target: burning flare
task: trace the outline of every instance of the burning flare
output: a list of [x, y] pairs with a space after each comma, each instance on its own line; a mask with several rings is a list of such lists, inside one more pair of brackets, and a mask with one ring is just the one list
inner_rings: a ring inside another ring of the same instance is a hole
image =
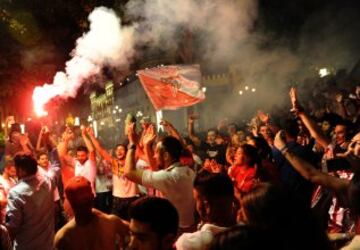
[[105, 65], [127, 71], [134, 53], [133, 48], [133, 37], [134, 27], [121, 27], [121, 23], [119, 18], [113, 10], [103, 7], [97, 7], [89, 14], [90, 30], [76, 41], [76, 48], [71, 52], [72, 59], [66, 62], [65, 72], [57, 72], [55, 76], [52, 84], [46, 84], [35, 88], [32, 96], [35, 113], [39, 116], [46, 116], [47, 114], [44, 106], [53, 98], [57, 96], [65, 99], [69, 97], [76, 97], [77, 92], [85, 80], [94, 75], [99, 74]]

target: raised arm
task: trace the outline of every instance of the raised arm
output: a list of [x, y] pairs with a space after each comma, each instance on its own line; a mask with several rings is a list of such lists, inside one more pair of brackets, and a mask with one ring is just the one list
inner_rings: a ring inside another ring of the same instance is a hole
[[150, 166], [153, 171], [159, 170], [155, 160], [154, 155], [153, 144], [156, 139], [157, 135], [155, 130], [154, 125], [150, 125], [146, 130], [144, 134], [143, 135], [142, 139], [144, 147], [144, 152]]
[[29, 154], [29, 155], [33, 153], [30, 146], [31, 144], [27, 134], [24, 134], [20, 136], [20, 144], [22, 148], [22, 151], [17, 153], [18, 154]]
[[45, 126], [43, 126], [40, 131], [39, 134], [36, 145], [36, 151], [40, 151], [41, 149], [41, 145], [43, 137], [44, 132], [45, 134], [45, 128], [46, 130]]
[[92, 144], [96, 150], [101, 156], [104, 159], [109, 162], [112, 162], [113, 158], [100, 144], [98, 140], [95, 137], [93, 130], [91, 128], [87, 128], [87, 133]]
[[135, 155], [136, 147], [138, 143], [138, 140], [137, 135], [135, 131], [135, 123], [132, 123], [128, 128], [128, 132], [129, 146], [126, 157], [125, 164], [124, 173], [127, 178], [132, 181], [139, 184], [142, 184], [142, 181], [143, 169], [137, 169], [135, 165], [136, 163]]
[[293, 109], [298, 115], [301, 120], [305, 126], [309, 131], [311, 136], [325, 149], [330, 145], [331, 141], [324, 135], [323, 134], [320, 129], [317, 125], [301, 108], [298, 102], [296, 90], [295, 88], [291, 88], [290, 93], [290, 98], [292, 103]]
[[189, 137], [193, 142], [196, 146], [200, 146], [201, 142], [201, 140], [195, 135], [194, 130], [194, 122], [197, 117], [194, 115], [190, 115], [188, 119], [188, 135]]
[[261, 122], [263, 122], [270, 130], [274, 135], [279, 131], [279, 127], [271, 121], [271, 119], [270, 115], [260, 110], [259, 110], [257, 114], [257, 116]]
[[91, 141], [87, 135], [87, 130], [84, 126], [84, 129], [83, 127], [81, 131], [82, 133], [82, 137], [89, 152], [89, 159], [95, 162], [96, 160], [96, 156], [94, 147]]
[[181, 135], [173, 125], [169, 122], [165, 120], [161, 120], [160, 125], [164, 126], [165, 129], [168, 134], [178, 139], [183, 145], [184, 148], [186, 144], [184, 139], [183, 139]]
[[70, 128], [67, 128], [63, 134], [62, 139], [62, 140], [58, 145], [57, 147], [58, 153], [60, 160], [61, 163], [66, 165], [74, 167], [72, 159], [72, 157], [68, 155], [68, 144], [69, 140], [73, 138], [74, 136]]
[[295, 170], [302, 176], [306, 179], [313, 183], [329, 188], [336, 192], [340, 192], [345, 190], [349, 186], [349, 182], [350, 181], [331, 176], [318, 170], [309, 163], [298, 156], [292, 152], [288, 150], [285, 143], [281, 137], [281, 133], [284, 131], [279, 131], [275, 137], [274, 145], [284, 156]]

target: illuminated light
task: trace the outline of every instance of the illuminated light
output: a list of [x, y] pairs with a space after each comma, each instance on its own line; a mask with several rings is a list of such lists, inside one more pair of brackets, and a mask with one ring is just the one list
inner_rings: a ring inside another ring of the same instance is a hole
[[116, 110], [113, 110], [113, 114], [116, 114]]
[[319, 71], [319, 76], [322, 78], [330, 74], [330, 71], [326, 68], [321, 68]]
[[115, 109], [119, 109], [118, 105], [117, 107], [116, 105]]
[[100, 125], [104, 126], [102, 125], [106, 124], [102, 121], [101, 123], [100, 121]]
[[88, 122], [91, 122], [93, 120], [90, 114], [88, 117]]
[[57, 126], [58, 122], [58, 121], [56, 121], [55, 123]]
[[28, 116], [27, 121], [31, 121], [32, 119], [33, 118], [29, 117]]
[[254, 92], [257, 90], [254, 88], [253, 87], [251, 91]]
[[20, 124], [20, 126], [21, 134], [25, 134], [25, 124]]
[[119, 113], [123, 112], [122, 111], [121, 107], [119, 110]]
[[123, 84], [122, 82], [119, 83], [121, 87]]
[[202, 87], [202, 92], [204, 92], [205, 93], [207, 89], [206, 87]]
[[75, 117], [74, 124], [76, 126], [80, 126], [80, 118], [79, 117]]
[[120, 122], [122, 120], [119, 118], [115, 120], [117, 121], [115, 122]]
[[2, 128], [6, 127], [5, 126], [4, 122], [3, 124], [2, 122]]
[[241, 89], [239, 92], [239, 95], [242, 95], [243, 93], [243, 91]]
[[34, 110], [35, 114], [39, 117], [47, 116], [48, 114], [44, 107], [48, 101], [57, 95], [56, 93], [52, 92], [52, 88], [48, 87], [51, 85], [45, 84], [44, 86], [40, 87], [35, 87], [32, 97]]
[[250, 88], [247, 86], [245, 86], [245, 90], [248, 90]]

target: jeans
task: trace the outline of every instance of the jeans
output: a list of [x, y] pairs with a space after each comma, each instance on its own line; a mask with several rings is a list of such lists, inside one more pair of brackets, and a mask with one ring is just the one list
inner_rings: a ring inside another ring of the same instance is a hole
[[112, 209], [112, 214], [116, 215], [122, 219], [125, 220], [130, 221], [128, 211], [131, 203], [141, 197], [139, 196], [125, 198], [121, 198], [113, 196]]

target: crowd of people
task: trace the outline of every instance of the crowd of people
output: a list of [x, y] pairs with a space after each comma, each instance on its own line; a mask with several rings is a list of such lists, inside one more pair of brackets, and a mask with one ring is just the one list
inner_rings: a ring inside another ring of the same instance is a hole
[[161, 121], [165, 133], [158, 133], [155, 125], [148, 121], [129, 123], [126, 130], [127, 140], [113, 149], [107, 149], [95, 135], [91, 127], [67, 127], [60, 137], [43, 125], [34, 148], [27, 134], [22, 134], [19, 124], [13, 123], [8, 131], [4, 159], [5, 164], [0, 179], [0, 201], [1, 215], [0, 238], [1, 249], [47, 250], [52, 249], [153, 249], [168, 250], [293, 249], [340, 249], [349, 250], [360, 249], [360, 144], [359, 115], [360, 111], [360, 86], [348, 97], [337, 91], [324, 97], [328, 99], [321, 108], [299, 99], [295, 88], [290, 89], [290, 100], [291, 110], [271, 115], [260, 110], [246, 127], [239, 127], [235, 122], [208, 129], [205, 139], [194, 130], [198, 115], [188, 116], [187, 133], [183, 135], [168, 121]]

